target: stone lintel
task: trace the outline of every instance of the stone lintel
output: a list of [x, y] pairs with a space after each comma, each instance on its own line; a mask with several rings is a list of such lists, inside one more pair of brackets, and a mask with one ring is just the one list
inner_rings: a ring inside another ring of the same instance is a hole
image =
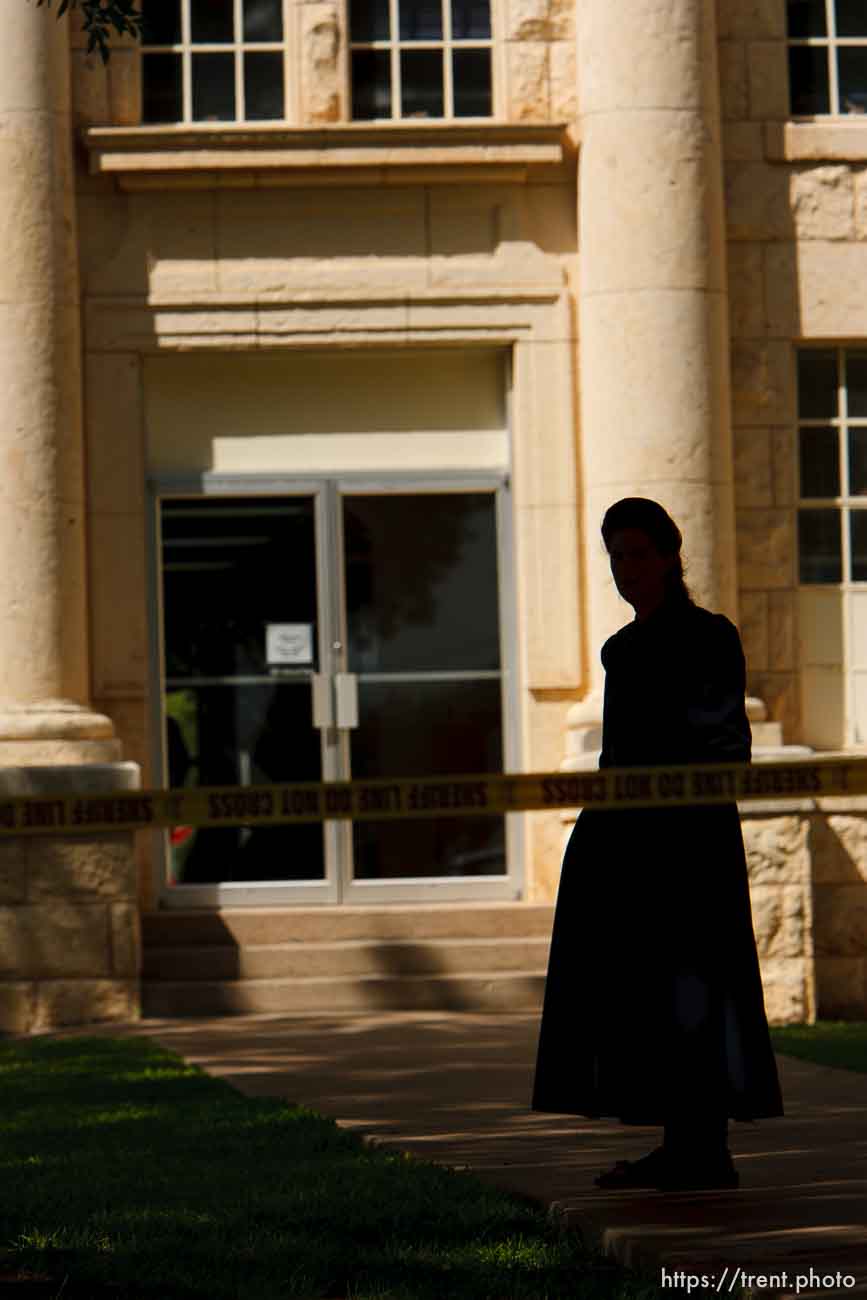
[[372, 185], [421, 178], [426, 183], [451, 183], [493, 179], [524, 184], [534, 168], [562, 168], [564, 174], [575, 167], [576, 143], [566, 124], [436, 123], [355, 123], [313, 128], [288, 128], [284, 126], [184, 126], [90, 127], [81, 132], [91, 174], [114, 174], [123, 188], [248, 186], [352, 183]]

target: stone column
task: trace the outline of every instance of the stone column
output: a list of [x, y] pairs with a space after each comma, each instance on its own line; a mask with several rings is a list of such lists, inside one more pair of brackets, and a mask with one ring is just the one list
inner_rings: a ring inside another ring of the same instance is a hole
[[636, 495], [659, 500], [683, 531], [688, 584], [699, 603], [736, 619], [736, 570], [729, 383], [728, 319], [714, 0], [583, 0], [579, 6], [579, 104], [581, 139], [579, 200], [581, 449], [590, 694], [570, 711], [567, 767], [594, 766], [600, 743], [603, 673], [598, 654], [604, 640], [634, 615], [615, 590], [599, 529], [606, 508], [620, 497]]
[[57, 22], [55, 10], [18, 0], [5, 12], [0, 55], [0, 351], [0, 765], [108, 762], [121, 756], [111, 721], [86, 708], [89, 691], [81, 409], [81, 354], [67, 20]]
[[[122, 762], [111, 720], [88, 709], [89, 685], [81, 387], [81, 351], [67, 20], [57, 21], [56, 10], [17, 0], [5, 7], [0, 59], [0, 402], [0, 796], [55, 796], [129, 789], [139, 785], [139, 766]], [[138, 1017], [140, 949], [131, 833], [4, 838], [0, 842], [0, 1031], [29, 1032], [62, 1024]]]

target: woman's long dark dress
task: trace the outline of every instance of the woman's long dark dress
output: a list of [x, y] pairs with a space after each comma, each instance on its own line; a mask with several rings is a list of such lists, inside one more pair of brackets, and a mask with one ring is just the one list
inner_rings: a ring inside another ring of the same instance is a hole
[[[770, 1043], [752, 923], [746, 861], [737, 805], [729, 804], [613, 811], [585, 809], [580, 813], [566, 849], [556, 907], [531, 1109], [535, 1111], [618, 1117], [625, 1123], [654, 1125], [715, 1115], [744, 1120], [783, 1114], [775, 1061]], [[601, 767], [750, 761], [751, 735], [745, 709], [745, 663], [738, 632], [730, 621], [682, 599], [672, 599], [643, 621], [629, 623], [606, 642], [601, 653], [606, 674]]]

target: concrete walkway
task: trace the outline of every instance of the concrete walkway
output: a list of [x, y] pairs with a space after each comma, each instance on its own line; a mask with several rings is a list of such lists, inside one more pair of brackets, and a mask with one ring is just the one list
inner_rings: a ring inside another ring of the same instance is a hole
[[731, 1124], [730, 1145], [742, 1178], [739, 1191], [699, 1193], [601, 1192], [592, 1183], [594, 1175], [617, 1160], [642, 1154], [661, 1141], [660, 1129], [625, 1128], [617, 1123], [529, 1112], [539, 1015], [432, 1012], [384, 1012], [364, 1015], [257, 1015], [198, 1020], [158, 1020], [66, 1030], [54, 1037], [79, 1035], [148, 1036], [251, 1096], [277, 1096], [306, 1105], [371, 1138], [444, 1164], [463, 1167], [501, 1187], [538, 1197], [565, 1224], [588, 1232], [623, 1263], [662, 1273], [708, 1274], [707, 1287], [677, 1286], [679, 1294], [722, 1293], [754, 1274], [754, 1296], [867, 1296], [867, 1081], [863, 1075], [778, 1057], [786, 1117], [749, 1124]]

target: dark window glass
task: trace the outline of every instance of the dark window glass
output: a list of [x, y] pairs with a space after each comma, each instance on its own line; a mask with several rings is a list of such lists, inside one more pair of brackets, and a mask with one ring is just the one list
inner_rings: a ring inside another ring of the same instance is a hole
[[350, 39], [354, 42], [368, 42], [382, 40], [388, 40], [390, 36], [388, 0], [351, 0], [350, 11]]
[[798, 357], [798, 398], [799, 414], [802, 419], [828, 419], [838, 416], [838, 386], [837, 359], [835, 351], [803, 350]]
[[789, 66], [791, 101], [791, 110], [794, 116], [807, 116], [830, 113], [830, 101], [827, 56], [827, 49], [823, 47], [791, 46], [789, 50]]
[[840, 113], [862, 114], [867, 113], [867, 48], [855, 48], [839, 47], [837, 51], [840, 104]]
[[182, 81], [181, 55], [177, 54], [146, 54], [142, 55], [142, 122], [147, 123], [178, 122], [183, 119]]
[[851, 575], [852, 581], [862, 582], [867, 581], [867, 510], [852, 510], [849, 515], [850, 525], [850, 537]]
[[848, 413], [851, 418], [867, 418], [867, 353], [859, 352], [848, 352], [846, 356], [846, 379], [848, 399]]
[[452, 39], [489, 39], [491, 35], [490, 12], [489, 0], [451, 0], [452, 24]]
[[855, 428], [848, 431], [848, 455], [849, 495], [867, 495], [867, 428]]
[[381, 822], [356, 820], [352, 822], [354, 877], [361, 880], [426, 877], [505, 876], [507, 871], [503, 816], [475, 817], [471, 816], [449, 817], [442, 815], [434, 819], [416, 818]]
[[193, 54], [192, 59], [192, 84], [193, 118], [198, 121], [235, 121], [234, 57], [231, 53], [221, 54]]
[[838, 37], [867, 37], [867, 6], [863, 0], [836, 0], [836, 29]]
[[442, 12], [440, 0], [399, 0], [399, 21], [400, 39], [404, 41], [427, 40], [442, 40]]
[[834, 497], [839, 496], [839, 444], [836, 429], [801, 428], [800, 433], [800, 494], [801, 498]]
[[[357, 780], [400, 773], [407, 776], [449, 775], [459, 754], [462, 772], [502, 772], [501, 690], [499, 681], [451, 682], [361, 683], [359, 692], [359, 727], [351, 732], [351, 775]], [[502, 875], [506, 872], [503, 817], [457, 817], [353, 822], [353, 869], [357, 879], [380, 879], [404, 877]]]
[[826, 36], [826, 19], [825, 0], [788, 0], [787, 10], [788, 18], [788, 35], [790, 39], [800, 39], [812, 37]]
[[191, 0], [191, 29], [192, 41], [196, 43], [231, 43], [234, 39], [234, 0]]
[[491, 58], [489, 49], [464, 49], [453, 51], [453, 73], [454, 113], [456, 117], [475, 116], [490, 116], [492, 109], [491, 86]]
[[821, 583], [835, 583], [842, 581], [842, 567], [840, 541], [840, 512], [836, 509], [811, 509], [798, 511], [799, 581], [804, 584]]
[[282, 0], [244, 0], [243, 18], [244, 41], [280, 42], [283, 38]]
[[450, 494], [426, 493], [415, 496], [355, 496], [344, 498], [344, 531], [346, 551], [346, 590], [350, 672], [371, 672], [497, 670], [500, 665], [495, 501], [492, 494], [460, 493]]
[[147, 45], [168, 45], [181, 43], [181, 33], [180, 0], [142, 0], [141, 9], [143, 18], [142, 33], [142, 44]]
[[352, 54], [352, 117], [359, 120], [382, 118], [390, 118], [391, 110], [390, 58], [387, 51], [355, 50]]
[[284, 96], [283, 55], [279, 52], [254, 52], [244, 54], [245, 117], [249, 120], [282, 120], [284, 116]]
[[[171, 787], [278, 783], [321, 780], [320, 736], [312, 724], [310, 682], [280, 680], [280, 670], [268, 662], [265, 631], [268, 623], [311, 624], [315, 666], [317, 611], [314, 503], [312, 498], [245, 497], [164, 502], [162, 508], [162, 557], [165, 646], [168, 779]], [[243, 828], [200, 828], [172, 841], [172, 879], [188, 883], [236, 880], [323, 879], [322, 825]], [[276, 585], [271, 577], [292, 556], [292, 582]], [[219, 683], [191, 684], [183, 678], [222, 677]], [[251, 675], [273, 680], [245, 682]]]
[[444, 112], [443, 89], [443, 56], [441, 50], [403, 50], [401, 54], [401, 112], [403, 117], [442, 117]]

